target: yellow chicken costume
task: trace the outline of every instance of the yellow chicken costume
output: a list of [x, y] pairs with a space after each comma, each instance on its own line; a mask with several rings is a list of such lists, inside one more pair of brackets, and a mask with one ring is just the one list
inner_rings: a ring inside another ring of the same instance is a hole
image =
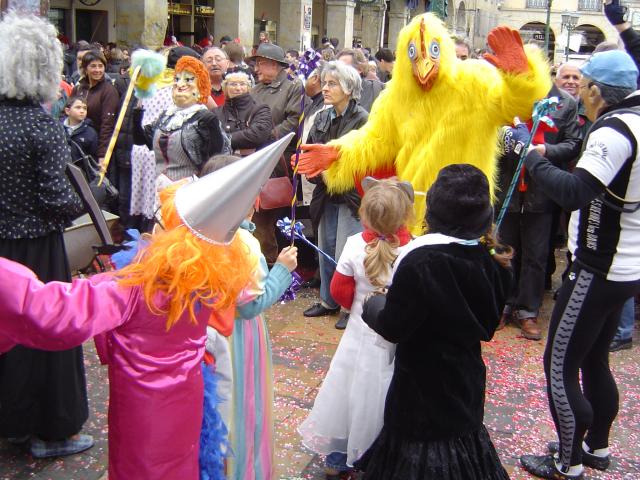
[[500, 26], [489, 33], [488, 42], [495, 55], [486, 55], [485, 59], [460, 61], [456, 58], [454, 43], [444, 25], [434, 14], [424, 14], [414, 18], [399, 34], [393, 78], [375, 102], [367, 122], [363, 127], [325, 145], [304, 145], [298, 168], [299, 173], [315, 176], [325, 170], [324, 178], [330, 192], [339, 193], [352, 189], [363, 176], [384, 172], [411, 182], [416, 192], [416, 222], [412, 229], [416, 235], [424, 231], [425, 201], [424, 194], [435, 180], [440, 169], [450, 164], [469, 163], [478, 167], [488, 176], [493, 191], [495, 185], [497, 138], [498, 127], [512, 123], [515, 116], [524, 119], [530, 119], [534, 103], [546, 96], [551, 86], [548, 64], [539, 49], [531, 45], [524, 47], [517, 31]]

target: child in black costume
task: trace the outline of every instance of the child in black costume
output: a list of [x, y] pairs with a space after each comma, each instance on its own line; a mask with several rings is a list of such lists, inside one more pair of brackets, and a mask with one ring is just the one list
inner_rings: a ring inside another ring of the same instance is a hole
[[501, 463], [483, 422], [485, 396], [486, 370], [481, 354], [481, 342], [492, 339], [511, 285], [510, 251], [499, 253], [490, 236], [493, 218], [488, 181], [480, 170], [470, 165], [456, 164], [443, 169], [427, 194], [427, 234], [412, 241], [396, 261], [392, 283], [387, 294], [372, 296], [364, 306], [363, 319], [374, 330], [386, 339], [397, 344], [394, 372], [386, 400], [383, 430], [356, 466], [365, 471], [364, 480], [502, 480], [510, 478]]

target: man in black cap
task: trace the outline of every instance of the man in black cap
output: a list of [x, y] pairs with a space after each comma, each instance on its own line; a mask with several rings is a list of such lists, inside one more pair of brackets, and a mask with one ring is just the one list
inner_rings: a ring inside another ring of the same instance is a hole
[[[252, 97], [260, 104], [266, 104], [270, 106], [274, 127], [274, 137], [278, 139], [296, 130], [300, 113], [303, 87], [299, 79], [289, 80], [287, 73], [288, 63], [283, 49], [277, 45], [270, 43], [261, 43], [255, 55], [250, 60], [255, 60], [255, 72], [258, 84], [251, 91]], [[260, 241], [264, 255], [269, 263], [274, 263], [278, 255], [278, 249], [275, 233], [275, 223], [277, 214], [276, 210], [263, 210], [256, 213], [253, 220], [256, 225], [255, 235]], [[284, 158], [289, 158], [295, 151], [295, 140], [290, 143]], [[278, 171], [279, 165], [276, 169], [280, 177], [289, 174], [285, 171]]]

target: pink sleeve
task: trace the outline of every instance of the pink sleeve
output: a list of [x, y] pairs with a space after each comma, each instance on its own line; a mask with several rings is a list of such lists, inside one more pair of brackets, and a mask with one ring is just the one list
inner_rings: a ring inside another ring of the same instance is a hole
[[33, 348], [55, 351], [68, 349], [79, 345], [98, 334], [111, 330], [123, 324], [127, 317], [129, 300], [133, 291], [120, 288], [112, 281], [82, 279], [76, 280], [72, 283], [60, 282], [42, 283], [31, 270], [24, 266], [0, 257], [0, 352], [6, 351], [18, 344]]

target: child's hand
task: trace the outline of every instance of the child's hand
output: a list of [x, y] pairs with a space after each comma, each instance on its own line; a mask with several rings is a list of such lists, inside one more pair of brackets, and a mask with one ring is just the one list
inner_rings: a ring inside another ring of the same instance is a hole
[[295, 247], [287, 247], [282, 250], [277, 259], [276, 262], [281, 264], [291, 272], [295, 270], [297, 266], [297, 253], [298, 249], [294, 246]]

